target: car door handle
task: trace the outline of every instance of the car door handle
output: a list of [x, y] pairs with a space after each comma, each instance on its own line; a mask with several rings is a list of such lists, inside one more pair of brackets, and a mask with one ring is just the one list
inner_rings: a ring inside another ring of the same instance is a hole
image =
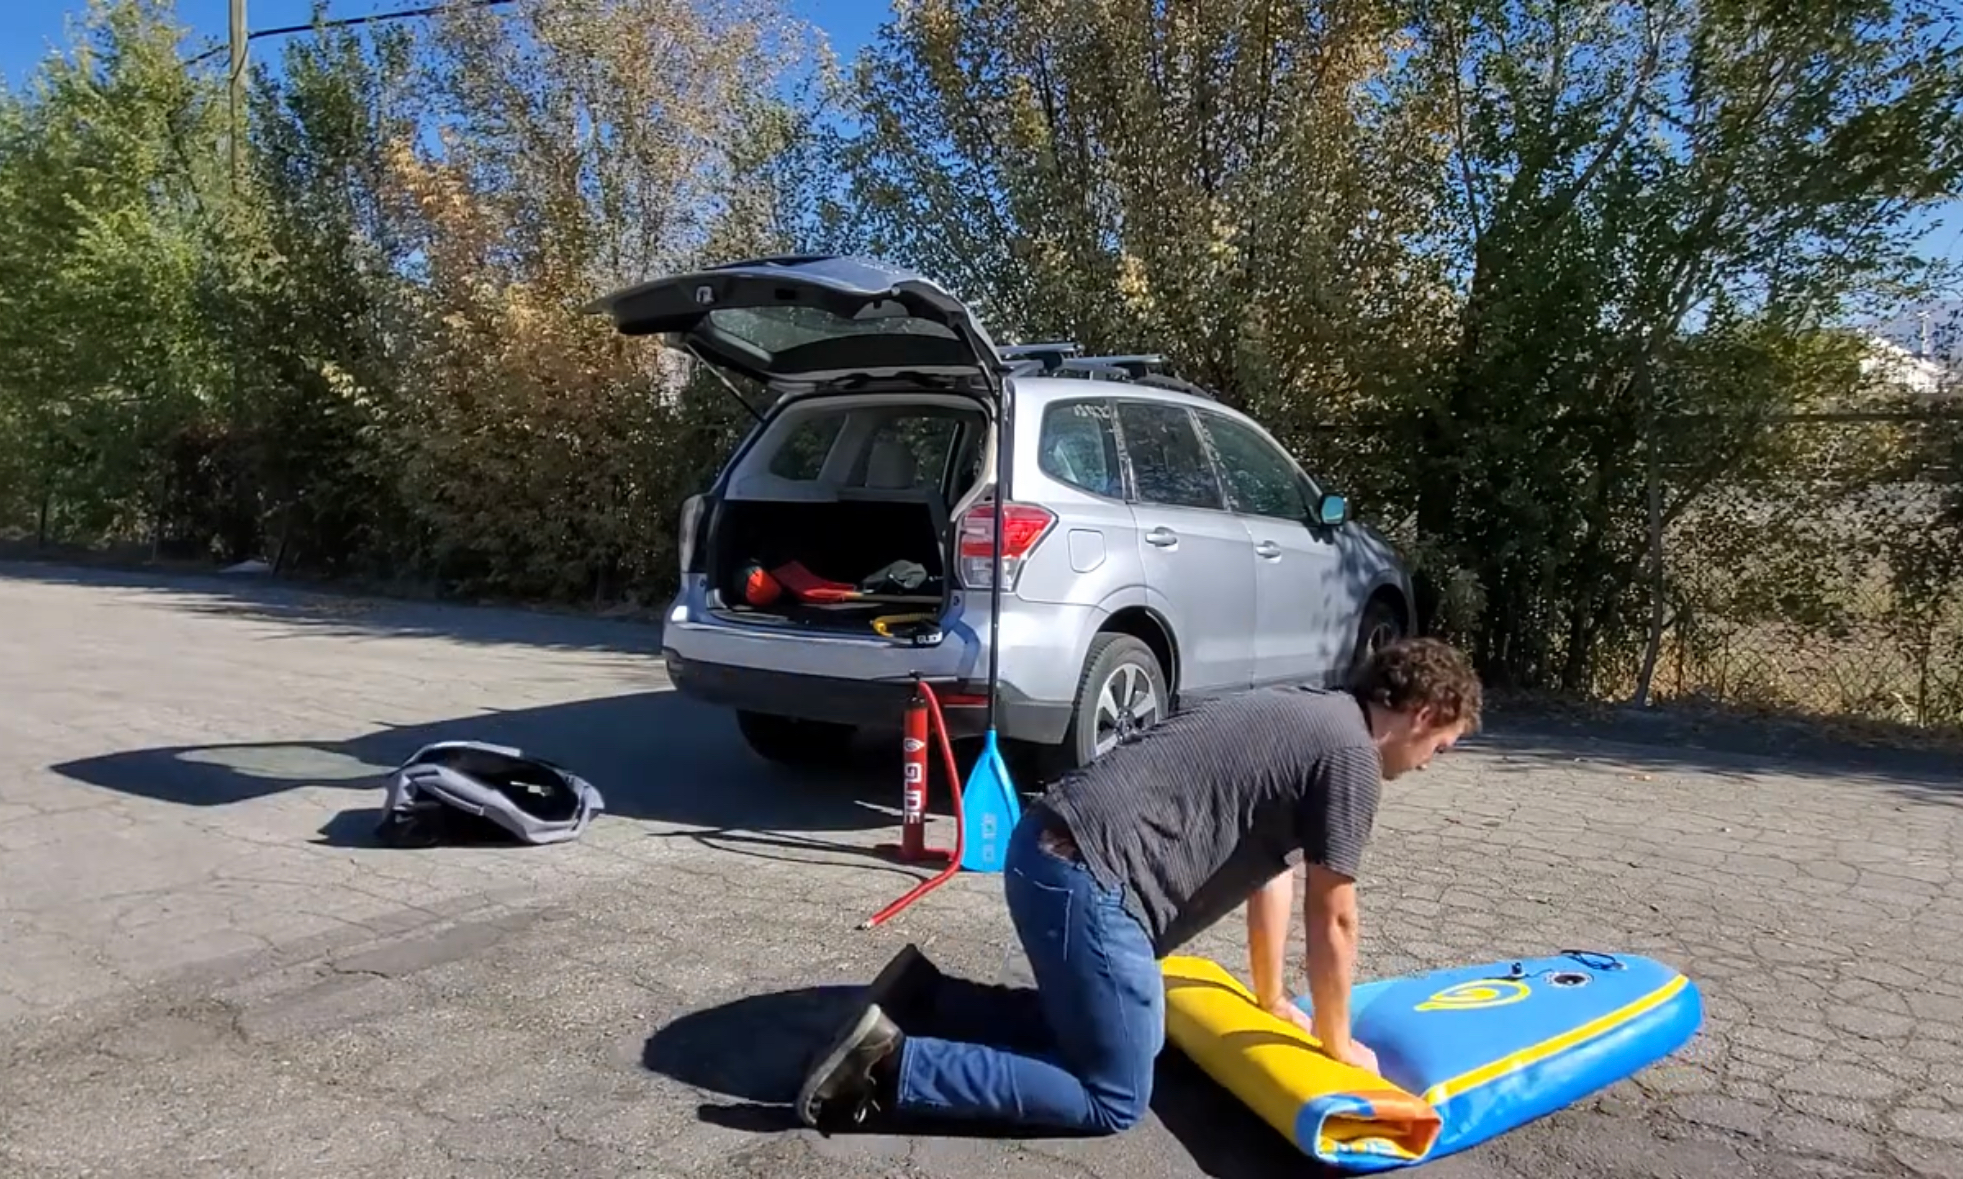
[[1282, 550], [1278, 543], [1271, 541], [1263, 541], [1256, 546], [1255, 551], [1260, 557], [1272, 559], [1280, 557]]
[[1153, 529], [1144, 536], [1149, 544], [1160, 547], [1170, 547], [1177, 543], [1177, 535], [1170, 529], [1161, 526]]

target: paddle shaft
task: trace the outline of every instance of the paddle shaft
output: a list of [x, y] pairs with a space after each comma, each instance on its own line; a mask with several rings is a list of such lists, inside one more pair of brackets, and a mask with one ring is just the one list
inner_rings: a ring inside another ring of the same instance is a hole
[[1009, 439], [1008, 421], [1009, 411], [1006, 385], [998, 386], [996, 402], [994, 505], [996, 516], [992, 533], [992, 570], [990, 590], [989, 670], [986, 709], [986, 727], [991, 734], [995, 731], [999, 688], [999, 643], [1004, 515], [1007, 496], [1007, 454]]

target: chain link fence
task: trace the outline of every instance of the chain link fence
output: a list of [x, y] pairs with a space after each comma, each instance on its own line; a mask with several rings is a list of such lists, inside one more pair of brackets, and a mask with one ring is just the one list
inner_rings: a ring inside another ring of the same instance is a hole
[[1664, 550], [1669, 619], [1651, 682], [1651, 698], [1922, 728], [1963, 727], [1963, 589], [1957, 473], [1957, 419], [1931, 414], [1820, 415], [1781, 424], [1779, 476], [1713, 485], [1668, 529]]

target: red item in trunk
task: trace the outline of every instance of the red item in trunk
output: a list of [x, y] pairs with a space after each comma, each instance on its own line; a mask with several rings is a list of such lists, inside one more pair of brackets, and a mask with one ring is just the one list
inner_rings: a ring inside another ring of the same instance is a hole
[[752, 562], [744, 571], [743, 589], [745, 601], [752, 606], [765, 606], [777, 600], [784, 590], [780, 582], [758, 564]]
[[791, 561], [770, 572], [772, 577], [795, 597], [803, 601], [820, 602], [842, 602], [858, 600], [866, 596], [856, 585], [824, 579], [812, 573], [797, 561]]

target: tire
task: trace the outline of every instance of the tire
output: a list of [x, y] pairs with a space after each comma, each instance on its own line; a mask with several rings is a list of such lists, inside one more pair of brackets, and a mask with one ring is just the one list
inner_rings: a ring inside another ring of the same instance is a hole
[[836, 767], [848, 757], [855, 731], [852, 726], [804, 720], [770, 714], [739, 710], [736, 715], [739, 729], [751, 750], [768, 761], [795, 768]]
[[1130, 635], [1105, 632], [1093, 638], [1073, 704], [1073, 717], [1060, 746], [1050, 749], [1046, 778], [1086, 766], [1110, 748], [1164, 719], [1171, 707], [1165, 672], [1149, 645]]
[[1383, 598], [1373, 598], [1366, 606], [1360, 622], [1349, 670], [1353, 674], [1381, 647], [1404, 636], [1404, 619], [1393, 603]]

